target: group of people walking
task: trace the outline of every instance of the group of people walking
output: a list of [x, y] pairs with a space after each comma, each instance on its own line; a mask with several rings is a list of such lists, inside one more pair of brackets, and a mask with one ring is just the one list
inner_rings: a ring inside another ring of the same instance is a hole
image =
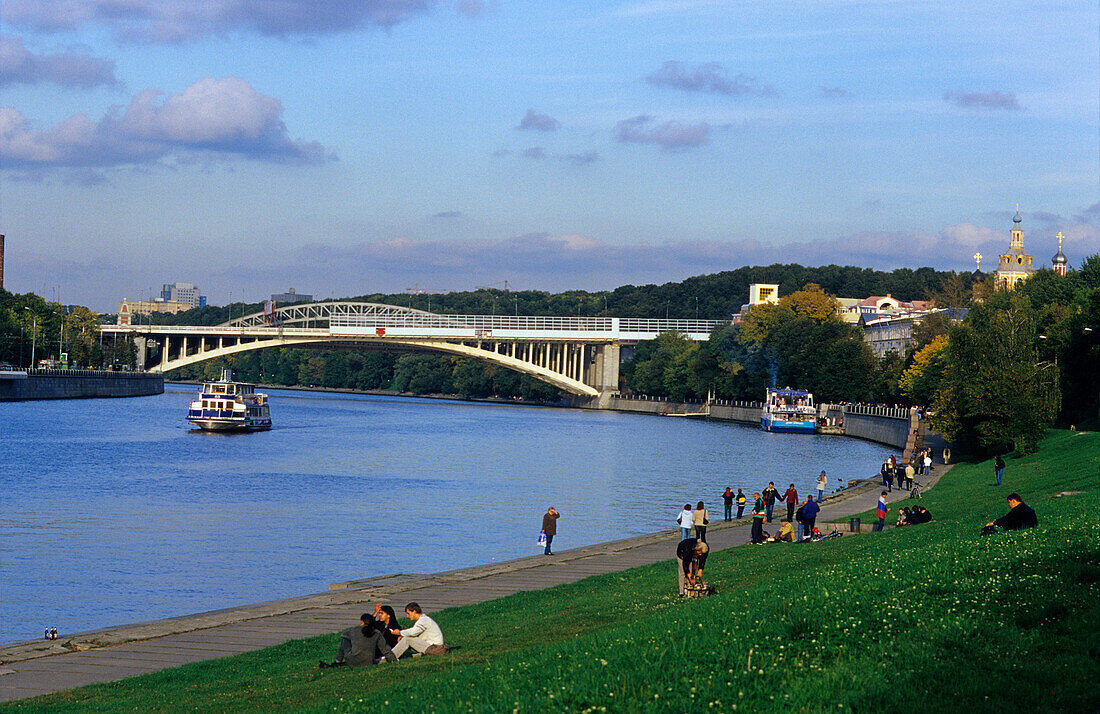
[[931, 449], [928, 448], [915, 452], [908, 462], [903, 462], [892, 454], [886, 457], [880, 470], [882, 485], [890, 493], [896, 486], [900, 490], [913, 490], [915, 485], [915, 477], [931, 473], [932, 465]]

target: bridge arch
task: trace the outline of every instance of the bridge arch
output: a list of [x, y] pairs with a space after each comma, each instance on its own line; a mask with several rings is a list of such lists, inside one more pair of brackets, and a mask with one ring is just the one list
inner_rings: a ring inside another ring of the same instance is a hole
[[317, 336], [302, 337], [273, 335], [270, 339], [260, 338], [237, 341], [233, 344], [224, 344], [224, 339], [219, 346], [188, 354], [186, 342], [180, 345], [178, 357], [170, 358], [171, 348], [161, 354], [170, 357], [151, 367], [151, 371], [166, 372], [227, 356], [277, 347], [318, 349], [331, 348], [358, 348], [371, 350], [435, 352], [477, 359], [504, 367], [533, 377], [571, 394], [588, 397], [599, 396], [598, 390], [569, 374], [559, 372], [547, 366], [472, 344], [439, 340], [403, 338], [377, 338], [373, 339]]

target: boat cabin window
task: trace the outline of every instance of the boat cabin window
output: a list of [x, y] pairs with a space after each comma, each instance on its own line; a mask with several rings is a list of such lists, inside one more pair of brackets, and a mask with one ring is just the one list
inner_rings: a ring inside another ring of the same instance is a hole
[[224, 385], [214, 385], [213, 389], [213, 393], [218, 394], [222, 394], [226, 393], [226, 389]]

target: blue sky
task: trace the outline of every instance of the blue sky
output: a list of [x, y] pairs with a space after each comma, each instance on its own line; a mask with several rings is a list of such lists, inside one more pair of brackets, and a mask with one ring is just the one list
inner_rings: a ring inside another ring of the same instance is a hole
[[971, 269], [978, 249], [993, 266], [1020, 203], [1027, 249], [1046, 265], [1062, 230], [1072, 264], [1100, 249], [1100, 12], [1095, 2], [724, 2], [720, 0], [627, 0], [609, 3], [403, 0], [250, 2], [246, 0], [5, 0], [0, 20], [0, 229], [8, 238], [6, 286], [107, 310], [177, 280], [197, 283], [213, 302], [259, 299], [291, 287], [323, 297], [403, 290], [414, 285], [457, 290], [508, 282], [517, 289], [603, 289], [773, 262]]

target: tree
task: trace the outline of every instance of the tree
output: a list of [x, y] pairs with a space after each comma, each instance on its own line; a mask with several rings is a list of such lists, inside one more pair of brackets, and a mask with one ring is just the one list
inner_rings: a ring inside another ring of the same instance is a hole
[[914, 404], [930, 405], [939, 391], [947, 363], [947, 349], [949, 340], [946, 335], [940, 335], [914, 354], [912, 365], [904, 371], [899, 382], [900, 391]]
[[972, 309], [964, 322], [952, 328], [946, 351], [947, 362], [940, 391], [934, 402], [933, 426], [949, 439], [971, 449], [989, 451], [1011, 446], [1019, 453], [1033, 452], [1058, 411], [1060, 398], [1056, 365], [1040, 358], [1038, 353], [1035, 314], [1027, 297], [1017, 292], [999, 292]]

